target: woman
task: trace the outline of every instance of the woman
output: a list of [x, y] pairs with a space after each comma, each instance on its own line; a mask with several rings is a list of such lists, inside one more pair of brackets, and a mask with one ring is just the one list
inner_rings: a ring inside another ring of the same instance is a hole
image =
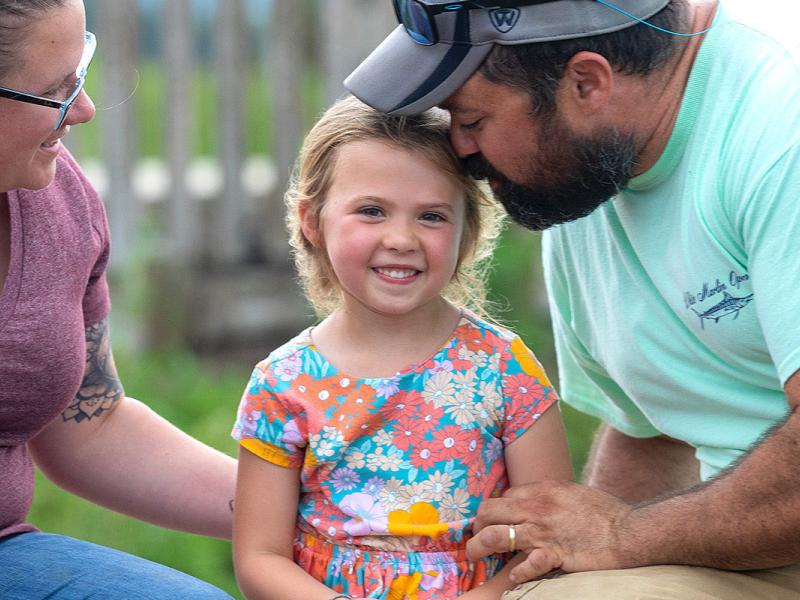
[[96, 110], [81, 86], [95, 47], [94, 35], [86, 32], [82, 0], [0, 0], [0, 482], [0, 598], [229, 598], [218, 589], [161, 565], [74, 539], [38, 532], [25, 521], [33, 493], [33, 462], [61, 487], [112, 509], [164, 526], [222, 538], [229, 538], [236, 462], [182, 433], [139, 402], [125, 397], [113, 363], [107, 322], [110, 306], [104, 272], [109, 250], [108, 230], [101, 201], [61, 142], [71, 126], [90, 121]]

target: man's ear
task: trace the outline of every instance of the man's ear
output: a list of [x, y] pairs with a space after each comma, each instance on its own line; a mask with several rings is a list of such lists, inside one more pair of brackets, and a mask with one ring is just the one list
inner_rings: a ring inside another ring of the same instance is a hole
[[310, 209], [308, 203], [301, 203], [298, 207], [298, 211], [302, 232], [306, 239], [315, 247], [319, 247], [321, 238], [320, 229], [320, 220], [316, 212]]
[[615, 82], [615, 73], [607, 59], [599, 54], [587, 51], [582, 51], [577, 53], [567, 62], [559, 89], [561, 111], [565, 111], [565, 115], [581, 119], [600, 113], [608, 106], [611, 100]]

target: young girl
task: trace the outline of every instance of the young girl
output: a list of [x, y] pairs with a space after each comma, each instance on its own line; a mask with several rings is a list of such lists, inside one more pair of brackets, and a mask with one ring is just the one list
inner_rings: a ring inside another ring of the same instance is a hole
[[484, 295], [482, 264], [490, 255], [500, 224], [500, 211], [464, 173], [448, 142], [448, 120], [439, 110], [412, 117], [387, 117], [348, 97], [328, 110], [310, 133], [301, 152], [296, 179], [287, 196], [288, 217], [298, 270], [309, 298], [324, 319], [271, 354], [256, 367], [242, 400], [232, 436], [241, 442], [234, 533], [234, 559], [239, 583], [247, 599], [330, 600], [336, 598], [427, 599], [498, 599], [511, 585], [502, 555], [469, 564], [464, 553], [474, 517], [482, 499], [501, 494], [510, 486], [546, 479], [570, 479], [572, 474], [555, 393], [537, 361], [517, 336], [478, 317]]

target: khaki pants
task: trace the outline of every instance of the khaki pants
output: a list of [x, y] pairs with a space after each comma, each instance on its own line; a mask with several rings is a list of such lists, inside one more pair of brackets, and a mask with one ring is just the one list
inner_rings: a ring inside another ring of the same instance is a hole
[[675, 600], [800, 600], [800, 565], [774, 569], [736, 572], [696, 567], [674, 566], [655, 566], [621, 570], [587, 572], [559, 575], [555, 577], [529, 582], [503, 594], [502, 600]]

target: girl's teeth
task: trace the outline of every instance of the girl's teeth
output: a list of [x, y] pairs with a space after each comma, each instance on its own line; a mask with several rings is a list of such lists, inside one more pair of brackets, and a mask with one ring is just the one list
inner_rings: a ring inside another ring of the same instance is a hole
[[410, 277], [414, 275], [416, 271], [399, 270], [389, 269], [380, 269], [375, 269], [380, 273], [394, 279], [402, 279]]

